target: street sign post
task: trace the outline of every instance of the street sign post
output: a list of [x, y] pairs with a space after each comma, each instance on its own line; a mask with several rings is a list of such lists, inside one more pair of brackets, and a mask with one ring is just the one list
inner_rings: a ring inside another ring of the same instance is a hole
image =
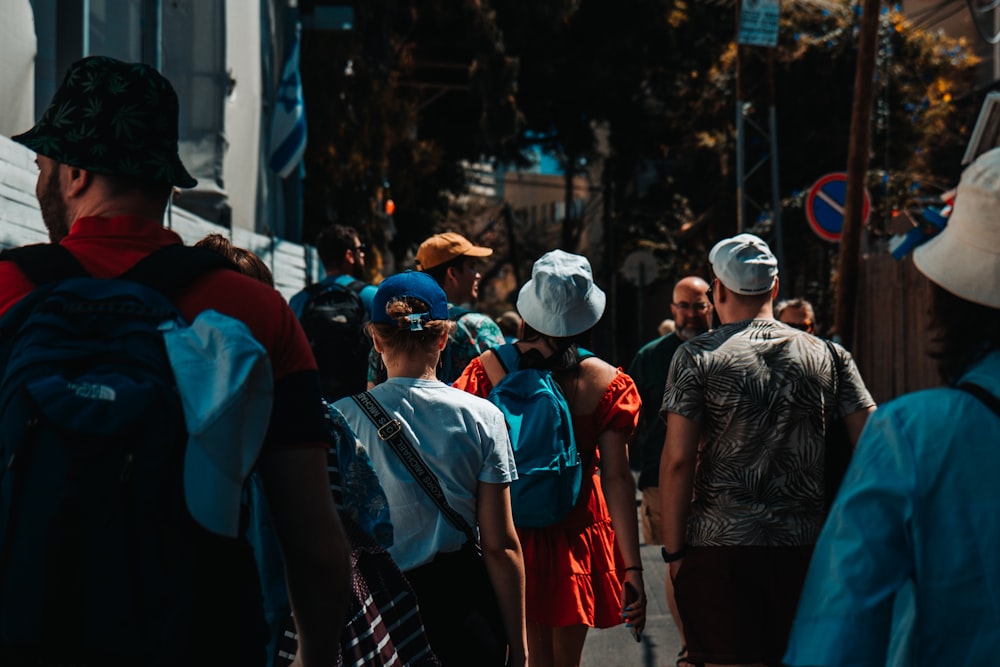
[[[806, 216], [811, 228], [821, 238], [830, 242], [839, 242], [844, 220], [844, 209], [846, 198], [846, 186], [847, 174], [843, 172], [835, 172], [822, 177], [810, 187], [805, 203]], [[869, 193], [865, 190], [862, 215], [863, 223], [867, 222], [870, 212], [871, 202]]]
[[659, 263], [654, 254], [648, 250], [637, 250], [630, 253], [624, 260], [621, 271], [627, 280], [636, 286], [637, 344], [641, 345], [644, 339], [643, 327], [644, 319], [643, 291], [645, 287], [653, 283], [657, 278]]
[[739, 15], [739, 29], [737, 38], [738, 44], [752, 46], [776, 47], [779, 31], [780, 5], [779, 0], [742, 0]]

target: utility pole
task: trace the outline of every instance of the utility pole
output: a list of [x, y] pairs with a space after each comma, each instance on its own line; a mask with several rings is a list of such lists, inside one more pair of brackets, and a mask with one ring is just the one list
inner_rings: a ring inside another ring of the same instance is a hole
[[745, 180], [745, 151], [744, 147], [745, 127], [745, 121], [743, 95], [742, 64], [740, 37], [740, 0], [737, 0], [735, 14], [735, 32], [734, 36], [735, 48], [735, 71], [734, 76], [736, 139], [737, 233], [742, 233], [746, 225]]
[[[752, 47], [742, 44], [741, 25], [742, 4], [738, 1], [736, 5], [736, 32], [735, 37], [736, 49], [734, 83], [736, 118], [737, 231], [741, 233], [750, 225], [747, 204], [752, 203], [758, 214], [767, 212], [767, 208], [748, 196], [748, 180], [768, 162], [770, 166], [770, 181], [772, 236], [771, 245], [780, 263], [784, 260], [782, 221], [782, 205], [780, 195], [780, 178], [778, 158], [775, 64], [778, 16], [774, 15], [774, 44], [752, 41], [759, 48], [766, 48], [767, 120], [755, 117], [753, 101], [747, 101], [746, 82], [743, 73], [744, 59]], [[767, 153], [748, 168], [746, 147], [748, 129], [769, 143]]]
[[835, 328], [842, 344], [850, 350], [854, 342], [855, 324], [855, 308], [858, 290], [858, 263], [865, 183], [869, 159], [871, 112], [873, 99], [876, 46], [879, 21], [880, 0], [863, 0], [863, 10], [860, 20], [860, 31], [847, 164], [847, 174], [843, 228], [841, 232], [838, 278], [835, 307]]

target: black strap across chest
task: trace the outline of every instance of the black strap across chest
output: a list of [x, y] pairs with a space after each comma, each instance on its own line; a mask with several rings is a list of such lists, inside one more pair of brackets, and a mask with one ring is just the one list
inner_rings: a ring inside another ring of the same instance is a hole
[[[137, 282], [158, 291], [172, 300], [191, 282], [208, 271], [219, 269], [236, 269], [235, 265], [220, 254], [205, 248], [171, 244], [152, 252], [118, 278]], [[12, 261], [36, 287], [70, 278], [89, 277], [88, 273], [71, 251], [58, 244], [36, 244], [0, 251], [0, 261]]]
[[974, 396], [1000, 417], [1000, 400], [993, 394], [981, 386], [970, 382], [964, 382], [956, 386], [957, 388]]
[[379, 438], [389, 444], [416, 480], [450, 523], [465, 534], [470, 543], [477, 544], [478, 540], [473, 529], [466, 519], [450, 506], [437, 478], [421, 457], [416, 449], [409, 441], [403, 433], [401, 425], [397, 420], [390, 417], [382, 406], [370, 392], [362, 392], [351, 397], [358, 406], [377, 428]]

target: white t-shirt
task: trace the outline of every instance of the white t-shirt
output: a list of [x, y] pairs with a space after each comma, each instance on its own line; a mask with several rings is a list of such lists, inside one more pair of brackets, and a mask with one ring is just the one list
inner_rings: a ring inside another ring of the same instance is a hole
[[[472, 525], [476, 526], [476, 495], [478, 482], [506, 484], [517, 478], [511, 442], [502, 413], [489, 402], [435, 380], [395, 377], [372, 389], [371, 393], [389, 415], [400, 422], [405, 436], [437, 478], [451, 507]], [[438, 552], [458, 551], [467, 537], [449, 522], [388, 444], [379, 439], [375, 426], [351, 398], [344, 398], [334, 403], [355, 430], [360, 441], [367, 451], [387, 497], [394, 538], [390, 553], [400, 568], [405, 571], [430, 562]]]

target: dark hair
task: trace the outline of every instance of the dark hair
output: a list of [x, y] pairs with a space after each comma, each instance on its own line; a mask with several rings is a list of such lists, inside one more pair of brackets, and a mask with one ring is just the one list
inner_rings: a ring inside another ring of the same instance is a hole
[[516, 311], [510, 310], [503, 313], [497, 317], [495, 321], [503, 334], [507, 336], [515, 337], [519, 335], [522, 319]]
[[535, 368], [549, 370], [556, 372], [572, 370], [579, 366], [578, 353], [578, 348], [582, 345], [589, 343], [591, 329], [571, 337], [554, 337], [543, 334], [534, 329], [525, 321], [523, 325], [523, 334], [520, 340], [528, 342], [546, 338], [556, 350], [550, 357], [544, 357], [541, 352], [536, 349], [530, 349], [521, 356], [520, 368]]
[[241, 273], [258, 281], [273, 287], [274, 283], [273, 276], [270, 270], [260, 257], [246, 249], [233, 245], [229, 239], [218, 233], [208, 234], [194, 245], [211, 250], [227, 258], [235, 264]]
[[360, 237], [358, 231], [354, 228], [342, 225], [332, 225], [322, 230], [315, 239], [315, 244], [321, 260], [324, 265], [339, 264], [343, 258], [345, 251], [356, 249], [356, 242]]
[[383, 346], [394, 353], [399, 353], [404, 355], [437, 353], [437, 348], [442, 332], [450, 332], [454, 322], [450, 320], [432, 320], [424, 324], [422, 330], [414, 331], [410, 329], [406, 316], [415, 313], [428, 312], [429, 306], [423, 301], [413, 297], [404, 297], [400, 299], [390, 300], [386, 307], [386, 313], [397, 323], [369, 323], [368, 328], [370, 335], [377, 337]]
[[432, 277], [439, 285], [443, 286], [445, 281], [446, 274], [449, 268], [460, 268], [469, 257], [465, 255], [459, 255], [443, 263], [422, 271]]
[[810, 318], [815, 318], [815, 311], [812, 304], [807, 300], [803, 298], [792, 298], [779, 301], [775, 304], [773, 309], [775, 317], [780, 320], [781, 313], [788, 308], [797, 308], [808, 312]]
[[941, 380], [948, 384], [956, 382], [969, 366], [993, 350], [1000, 348], [1000, 310], [968, 301], [931, 282], [932, 291], [930, 303], [931, 357], [936, 360]]

